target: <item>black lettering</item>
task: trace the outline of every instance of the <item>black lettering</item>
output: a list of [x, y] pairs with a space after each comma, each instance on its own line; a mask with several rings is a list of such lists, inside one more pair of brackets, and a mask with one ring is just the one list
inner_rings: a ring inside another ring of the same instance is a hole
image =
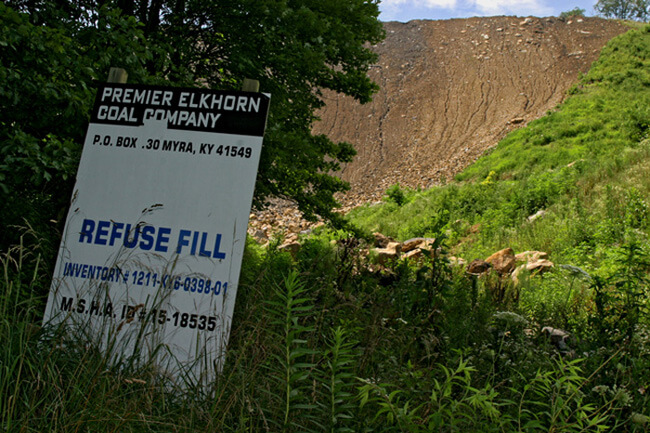
[[99, 314], [100, 308], [100, 303], [97, 301], [92, 301], [91, 304], [90, 308], [88, 312], [90, 315], [95, 314], [95, 315]]
[[72, 298], [62, 297], [60, 308], [61, 311], [71, 311], [74, 298]]

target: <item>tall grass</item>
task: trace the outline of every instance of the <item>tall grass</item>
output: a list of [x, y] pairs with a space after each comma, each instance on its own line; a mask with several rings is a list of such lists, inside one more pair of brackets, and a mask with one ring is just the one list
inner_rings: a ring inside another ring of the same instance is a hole
[[[436, 247], [421, 263], [400, 260], [383, 267], [373, 263], [366, 242], [347, 233], [322, 230], [303, 240], [303, 248], [294, 257], [272, 245], [264, 249], [248, 241], [227, 357], [223, 371], [208, 388], [178, 389], [149, 362], [115, 364], [103, 349], [71, 329], [40, 325], [49, 278], [39, 255], [37, 238], [2, 253], [0, 288], [0, 430], [10, 432], [304, 432], [402, 432], [641, 432], [650, 430], [650, 315], [648, 311], [648, 285], [650, 162], [648, 91], [650, 87], [650, 30], [643, 28], [612, 41], [590, 73], [572, 91], [572, 97], [554, 113], [505, 139], [493, 152], [448, 185], [422, 193], [392, 188], [386, 205], [358, 210], [351, 220], [366, 228], [403, 238], [429, 234], [437, 236]], [[446, 251], [478, 258], [503, 247], [547, 250], [558, 266], [547, 275], [522, 278], [518, 286], [494, 273], [479, 278], [450, 265]], [[542, 326], [561, 327], [573, 334], [561, 348], [542, 334]], [[543, 208], [548, 213], [531, 223], [525, 218]]]

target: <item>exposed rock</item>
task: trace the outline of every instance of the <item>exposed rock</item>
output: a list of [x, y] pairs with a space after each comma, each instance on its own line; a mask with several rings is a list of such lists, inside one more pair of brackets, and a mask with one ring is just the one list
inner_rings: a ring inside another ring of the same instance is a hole
[[413, 249], [401, 255], [401, 258], [408, 260], [420, 260], [424, 258], [424, 255], [421, 249]]
[[515, 259], [514, 252], [511, 248], [507, 248], [493, 254], [484, 261], [491, 264], [494, 269], [500, 274], [508, 274], [512, 272], [515, 268]]
[[[336, 142], [346, 141], [354, 145], [358, 156], [350, 163], [342, 164], [341, 178], [351, 183], [351, 191], [336, 197], [343, 204], [342, 213], [357, 205], [379, 201], [386, 189], [395, 184], [413, 188], [428, 188], [450, 179], [495, 145], [510, 131], [544, 115], [562, 102], [580, 74], [585, 73], [597, 58], [601, 48], [613, 37], [628, 30], [627, 26], [619, 22], [589, 17], [579, 24], [568, 26], [559, 20], [509, 17], [483, 17], [455, 20], [417, 20], [406, 23], [384, 22], [387, 36], [385, 41], [373, 47], [379, 57], [368, 74], [381, 88], [371, 103], [360, 105], [354, 98], [328, 92], [323, 96], [327, 104], [318, 114], [322, 120], [314, 125], [314, 134], [325, 134]], [[286, 233], [291, 225], [301, 221], [296, 206], [287, 202], [272, 200], [272, 207], [251, 216], [251, 228], [264, 230], [267, 236]], [[460, 129], [450, 125], [464, 125]], [[479, 231], [476, 225], [471, 232]]]
[[392, 241], [386, 245], [385, 249], [398, 255], [400, 255], [399, 254], [401, 250], [401, 243]]
[[545, 215], [547, 211], [545, 210], [540, 210], [534, 214], [529, 216], [527, 219], [530, 222], [532, 222], [541, 217]]
[[278, 247], [278, 250], [285, 252], [289, 252], [291, 255], [295, 257], [295, 256], [299, 251], [301, 247], [301, 244], [297, 242], [293, 241], [294, 242], [286, 242], [282, 244], [282, 245]]
[[516, 262], [524, 262], [529, 263], [538, 261], [544, 259], [548, 259], [548, 255], [546, 252], [536, 251], [526, 251], [515, 255]]
[[[326, 105], [318, 115], [322, 120], [314, 124], [314, 132], [326, 134], [335, 142], [345, 141], [353, 144], [358, 153], [353, 162], [342, 165], [341, 177], [352, 184], [348, 196], [363, 197], [365, 202], [379, 200], [389, 186], [396, 184], [413, 188], [426, 188], [452, 178], [498, 142], [505, 134], [525, 123], [508, 123], [510, 119], [523, 118], [529, 121], [539, 118], [562, 102], [580, 74], [586, 72], [597, 58], [600, 50], [611, 38], [628, 30], [624, 24], [599, 18], [585, 18], [579, 28], [592, 33], [584, 34], [558, 20], [548, 20], [531, 17], [482, 17], [450, 20], [415, 20], [408, 23], [385, 22], [386, 40], [373, 48], [379, 57], [368, 74], [381, 88], [370, 103], [361, 105], [353, 98], [326, 92]], [[525, 52], [516, 48], [518, 37], [528, 42]], [[579, 50], [586, 52], [580, 59], [566, 55]]]
[[374, 232], [373, 235], [375, 239], [374, 245], [378, 248], [383, 248], [387, 247], [388, 244], [393, 241], [392, 239], [378, 232]]
[[374, 251], [377, 257], [377, 262], [381, 265], [386, 265], [390, 261], [399, 258], [400, 243], [394, 242], [389, 242], [385, 248], [375, 248]]
[[542, 328], [541, 332], [548, 338], [552, 344], [562, 352], [565, 352], [569, 350], [567, 343], [571, 336], [568, 332], [560, 329], [547, 326]]
[[525, 271], [526, 267], [526, 265], [522, 265], [517, 267], [516, 268], [513, 272], [512, 271], [511, 278], [515, 286], [518, 286], [520, 283], [520, 277], [521, 273]]
[[526, 266], [526, 270], [532, 274], [540, 274], [545, 272], [549, 270], [554, 267], [554, 263], [548, 260], [541, 259], [536, 261], [528, 263]]
[[263, 230], [257, 230], [251, 235], [259, 242], [267, 242], [268, 240], [268, 238], [266, 234]]
[[469, 264], [467, 268], [467, 272], [471, 274], [478, 275], [482, 274], [488, 271], [491, 267], [491, 265], [485, 261], [480, 259], [475, 259]]
[[414, 238], [407, 240], [402, 243], [401, 250], [403, 252], [409, 252], [416, 249], [422, 248], [427, 249], [431, 249], [431, 247], [435, 241], [435, 238], [431, 238], [417, 237], [419, 238]]
[[[529, 255], [527, 263], [519, 266], [512, 272], [511, 277], [515, 285], [519, 285], [522, 272], [526, 272], [532, 276], [541, 274], [553, 268], [554, 266], [553, 262], [545, 259], [529, 259], [535, 255]], [[529, 253], [539, 253], [546, 256], [546, 253], [534, 252]]]
[[453, 256], [449, 256], [448, 259], [451, 266], [465, 266], [467, 262], [463, 259], [458, 257]]

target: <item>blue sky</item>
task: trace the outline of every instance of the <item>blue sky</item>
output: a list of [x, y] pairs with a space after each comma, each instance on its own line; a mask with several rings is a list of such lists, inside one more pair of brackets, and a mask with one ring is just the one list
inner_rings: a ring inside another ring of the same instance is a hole
[[562, 12], [571, 10], [577, 7], [586, 10], [586, 16], [595, 16], [594, 6], [598, 0], [382, 0], [379, 6], [381, 13], [379, 17], [381, 21], [400, 21], [404, 22], [414, 19], [438, 19], [461, 18], [476, 16], [516, 15], [521, 16], [557, 16]]

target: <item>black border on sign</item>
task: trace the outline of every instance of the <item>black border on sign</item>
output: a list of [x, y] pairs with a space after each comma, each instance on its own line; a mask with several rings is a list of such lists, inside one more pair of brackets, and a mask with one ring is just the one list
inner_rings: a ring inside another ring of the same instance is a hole
[[[143, 125], [144, 110], [148, 108], [161, 109], [180, 110], [198, 114], [203, 113], [209, 113], [221, 114], [214, 127], [197, 127], [189, 126], [181, 127], [168, 125], [168, 129], [220, 133], [251, 136], [263, 136], [270, 102], [270, 97], [264, 93], [239, 91], [224, 91], [201, 88], [171, 87], [136, 84], [98, 83], [95, 101], [91, 115], [90, 123], [138, 127]], [[225, 97], [232, 96], [238, 98], [242, 96], [260, 98], [259, 112], [248, 112], [229, 110], [209, 110], [177, 106], [182, 92], [198, 95], [212, 95]], [[111, 103], [105, 104], [100, 101], [104, 89], [109, 87], [115, 88], [173, 92], [172, 107], [156, 105], [133, 103]], [[99, 119], [98, 114], [100, 106], [116, 106], [120, 110], [126, 109], [130, 114], [135, 115], [137, 121]]]

